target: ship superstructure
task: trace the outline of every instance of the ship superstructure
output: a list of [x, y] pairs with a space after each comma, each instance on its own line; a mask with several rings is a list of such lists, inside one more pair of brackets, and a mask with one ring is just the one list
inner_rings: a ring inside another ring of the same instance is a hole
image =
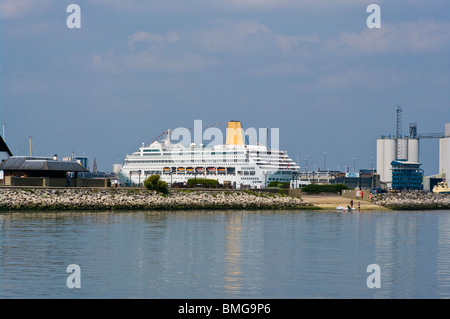
[[119, 173], [120, 182], [129, 185], [141, 185], [147, 177], [156, 174], [160, 175], [162, 180], [170, 184], [179, 183], [186, 183], [188, 179], [216, 179], [221, 184], [227, 183], [238, 189], [246, 187], [255, 188], [264, 188], [272, 181], [289, 182], [293, 179], [293, 175], [298, 173], [300, 168], [288, 155], [286, 151], [272, 150], [263, 145], [244, 145], [241, 125], [239, 121], [230, 121], [228, 125], [226, 144], [208, 147], [202, 144], [192, 144], [188, 147], [170, 142], [170, 131], [162, 142], [155, 141], [147, 146], [142, 145], [137, 152], [126, 156], [122, 169]]

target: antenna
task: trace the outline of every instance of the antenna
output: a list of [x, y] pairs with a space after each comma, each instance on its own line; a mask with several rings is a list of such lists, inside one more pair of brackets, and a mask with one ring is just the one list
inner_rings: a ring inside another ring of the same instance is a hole
[[3, 131], [2, 136], [4, 141], [6, 142], [5, 133], [5, 125], [6, 124], [2, 123], [2, 129]]
[[401, 107], [397, 105], [396, 111], [397, 113], [397, 122], [396, 141], [396, 159], [400, 159], [402, 156], [402, 152], [400, 140], [402, 133], [402, 109]]
[[33, 137], [29, 136], [29, 153], [31, 158], [32, 156], [32, 149], [31, 144], [32, 146], [31, 142], [32, 144], [32, 138]]

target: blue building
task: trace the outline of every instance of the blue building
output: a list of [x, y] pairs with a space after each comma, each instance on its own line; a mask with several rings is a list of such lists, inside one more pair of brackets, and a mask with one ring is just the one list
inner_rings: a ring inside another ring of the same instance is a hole
[[89, 170], [88, 163], [88, 158], [85, 156], [78, 156], [73, 159], [80, 164], [85, 168], [88, 170]]
[[391, 162], [392, 168], [392, 190], [423, 190], [423, 170], [420, 168], [421, 164], [416, 162], [412, 162], [398, 159]]

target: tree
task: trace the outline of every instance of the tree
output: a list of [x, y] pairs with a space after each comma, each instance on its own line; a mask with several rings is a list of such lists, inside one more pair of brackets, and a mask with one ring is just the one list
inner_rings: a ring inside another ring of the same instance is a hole
[[161, 193], [166, 194], [168, 194], [169, 190], [168, 189], [168, 184], [160, 179], [160, 175], [152, 175], [147, 178], [146, 178], [144, 182], [144, 186], [149, 190], [154, 190]]

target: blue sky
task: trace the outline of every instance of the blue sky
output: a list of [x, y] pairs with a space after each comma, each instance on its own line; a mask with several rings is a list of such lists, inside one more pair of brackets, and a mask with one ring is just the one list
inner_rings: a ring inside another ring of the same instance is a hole
[[[245, 128], [280, 128], [280, 147], [303, 167], [305, 155], [309, 156], [309, 170], [323, 168], [325, 151], [327, 168], [344, 170], [348, 165], [351, 171], [356, 157], [356, 169], [370, 168], [372, 159], [376, 164], [376, 139], [382, 135], [394, 134], [396, 129], [396, 105], [403, 107], [403, 133], [407, 134], [409, 122], [417, 122], [419, 133], [443, 132], [445, 123], [450, 121], [450, 2], [446, 0], [363, 1], [359, 0], [326, 1], [322, 0], [158, 0], [154, 1], [136, 0], [0, 0], [0, 122], [5, 124], [7, 144], [15, 155], [28, 155], [28, 137], [32, 136], [34, 154], [42, 156], [57, 154], [61, 157], [74, 154], [88, 156], [91, 164], [95, 156], [100, 171], [111, 171], [113, 163], [121, 163], [126, 155], [136, 150], [143, 143], [149, 143], [164, 130], [180, 127], [192, 128], [195, 120], [200, 118], [205, 126], [239, 119]], [[438, 140], [421, 140], [420, 159], [426, 174], [438, 173]], [[68, 29], [66, 7], [73, 2], [81, 7], [81, 29]], [[369, 29], [366, 24], [368, 4], [377, 3], [381, 9], [381, 29]]]

